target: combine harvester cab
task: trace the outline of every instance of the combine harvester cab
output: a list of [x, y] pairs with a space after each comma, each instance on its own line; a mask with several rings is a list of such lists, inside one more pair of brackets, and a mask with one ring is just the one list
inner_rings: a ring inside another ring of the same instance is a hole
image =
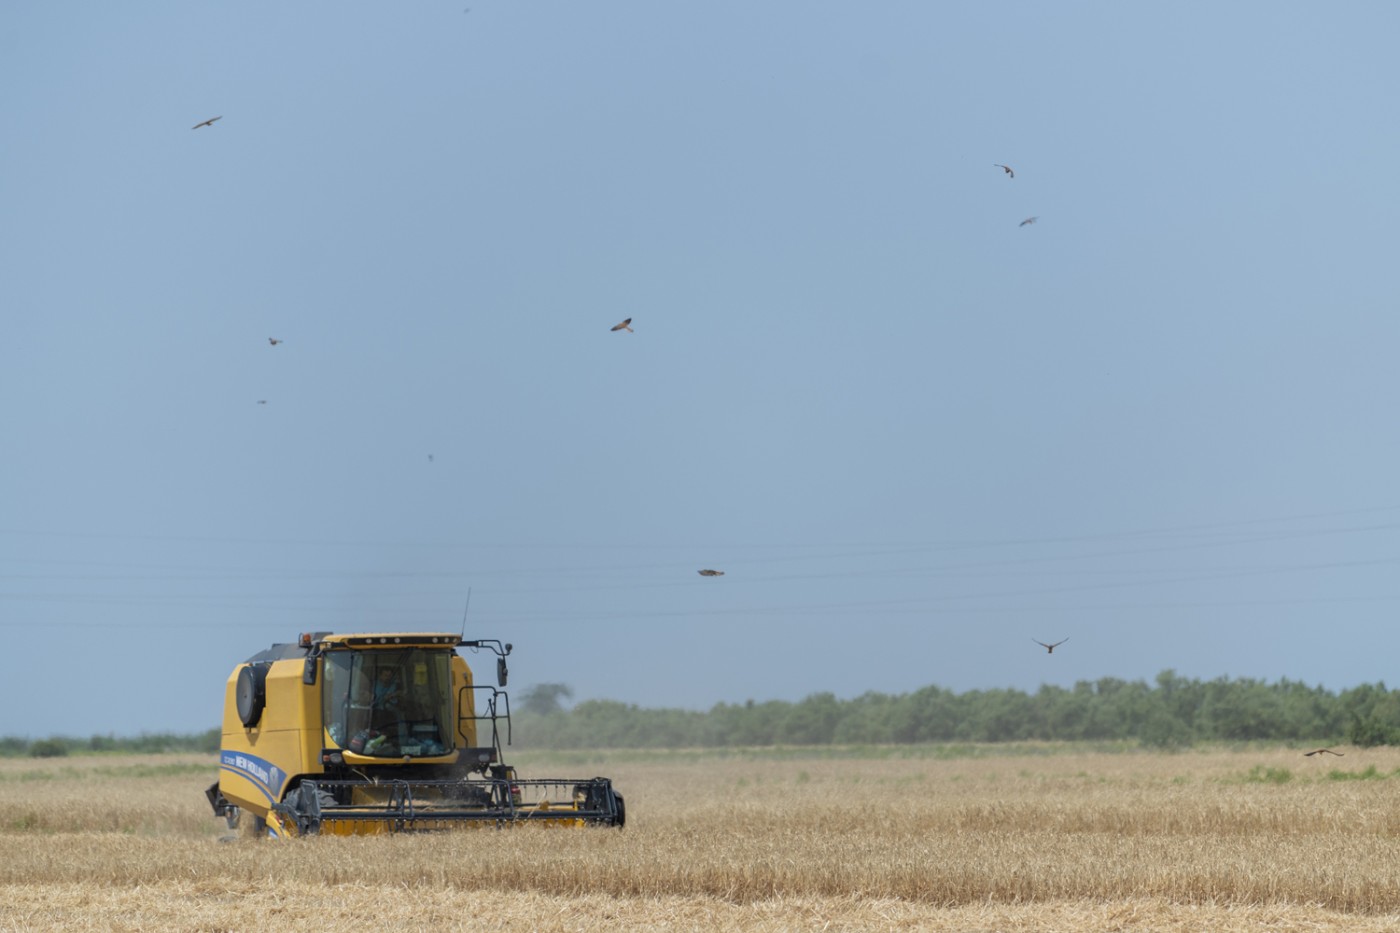
[[[218, 781], [205, 792], [215, 812], [235, 828], [246, 811], [270, 836], [345, 835], [536, 824], [558, 827], [624, 826], [624, 801], [607, 778], [522, 780], [503, 760], [502, 747], [511, 743], [506, 658], [513, 647], [493, 639], [465, 640], [454, 634], [359, 634], [303, 633], [297, 644], [276, 644], [236, 667], [227, 682]], [[498, 687], [477, 685], [457, 647], [495, 653]]]

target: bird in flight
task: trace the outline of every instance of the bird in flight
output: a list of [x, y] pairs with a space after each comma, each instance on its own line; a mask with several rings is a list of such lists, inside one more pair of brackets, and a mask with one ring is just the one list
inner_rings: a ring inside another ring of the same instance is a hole
[[995, 166], [1003, 169], [1004, 173], [1014, 180], [1014, 176], [1015, 178], [1014, 172], [1011, 167], [1005, 165], [999, 164], [994, 164]]
[[211, 126], [216, 121], [221, 119], [221, 116], [216, 116], [195, 125], [192, 129], [196, 129], [207, 126]]
[[1306, 752], [1303, 754], [1308, 757], [1320, 754], [1328, 754], [1340, 757], [1344, 756], [1344, 753], [1339, 753], [1334, 751], [1329, 748], [1321, 748]]
[[629, 317], [620, 323], [614, 326], [610, 330], [613, 332], [624, 330], [630, 333], [634, 332], [630, 325], [631, 325], [632, 318]]
[[275, 346], [283, 342], [281, 339], [269, 337], [268, 340], [270, 345]]
[[1027, 225], [1034, 224], [1038, 219], [1038, 217], [1033, 216], [1027, 218], [1021, 222], [1018, 226], [1022, 227]]
[[709, 577], [714, 577], [723, 576], [725, 572], [723, 571], [711, 569], [703, 569], [698, 571], [699, 575]]
[[1037, 644], [1047, 649], [1047, 653], [1052, 654], [1055, 647], [1057, 647], [1069, 640], [1068, 637], [1052, 644], [1040, 642], [1038, 640], [1032, 639]]
[[263, 399], [257, 401], [257, 404], [261, 405], [265, 405], [267, 404], [267, 400]]

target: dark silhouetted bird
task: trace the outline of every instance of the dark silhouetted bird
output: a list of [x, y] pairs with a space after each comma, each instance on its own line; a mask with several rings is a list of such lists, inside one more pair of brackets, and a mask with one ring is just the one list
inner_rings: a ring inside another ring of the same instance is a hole
[[1064, 643], [1069, 640], [1068, 637], [1052, 644], [1044, 643], [1034, 639], [1032, 639], [1037, 644], [1047, 649], [1047, 653], [1053, 653], [1054, 648]]
[[698, 571], [699, 575], [709, 577], [716, 577], [724, 575], [724, 571], [709, 569], [703, 569]]
[[202, 127], [211, 126], [213, 123], [222, 118], [221, 116], [216, 116], [195, 125], [192, 129], [197, 129]]
[[1027, 218], [1021, 222], [1018, 226], [1022, 227], [1027, 225], [1034, 224], [1038, 219], [1038, 217], [1033, 216]]
[[275, 346], [283, 342], [281, 339], [269, 337], [268, 340], [271, 346]]
[[1002, 168], [1005, 174], [1014, 179], [1015, 175], [1011, 167], [1005, 165], [999, 164], [993, 164], [997, 167]]
[[1334, 751], [1329, 748], [1321, 748], [1306, 752], [1303, 754], [1308, 757], [1320, 754], [1327, 754], [1340, 757], [1344, 756], [1344, 753], [1339, 753]]
[[609, 329], [614, 332], [621, 330], [624, 330], [630, 333], [634, 332], [630, 326], [632, 319], [630, 317]]

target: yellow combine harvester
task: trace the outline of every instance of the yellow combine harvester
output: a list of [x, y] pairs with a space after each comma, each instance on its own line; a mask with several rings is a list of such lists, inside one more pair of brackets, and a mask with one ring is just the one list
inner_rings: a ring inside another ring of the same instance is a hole
[[[296, 644], [275, 644], [236, 667], [226, 685], [219, 780], [205, 791], [215, 812], [235, 828], [245, 810], [271, 836], [370, 834], [535, 823], [553, 826], [624, 826], [624, 801], [607, 778], [522, 780], [502, 760], [502, 743], [511, 744], [506, 659], [513, 647], [493, 639], [465, 640], [454, 634], [357, 634], [304, 633]], [[477, 685], [458, 647], [495, 653], [498, 687]]]

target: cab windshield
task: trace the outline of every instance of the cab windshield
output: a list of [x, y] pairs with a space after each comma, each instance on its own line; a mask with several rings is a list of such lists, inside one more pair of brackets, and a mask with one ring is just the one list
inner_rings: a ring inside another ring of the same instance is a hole
[[453, 746], [450, 651], [419, 649], [391, 649], [370, 651], [334, 650], [324, 654], [323, 719], [328, 739], [336, 746], [358, 754], [378, 757], [429, 756], [447, 754]]

